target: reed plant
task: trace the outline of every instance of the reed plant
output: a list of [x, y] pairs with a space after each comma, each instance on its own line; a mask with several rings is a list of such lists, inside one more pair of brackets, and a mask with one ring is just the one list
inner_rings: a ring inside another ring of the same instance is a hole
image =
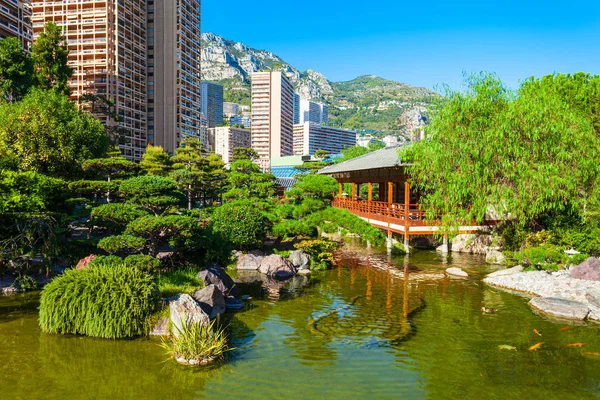
[[208, 324], [202, 323], [183, 324], [181, 329], [174, 327], [174, 329], [178, 329], [178, 335], [163, 339], [162, 346], [167, 352], [172, 357], [178, 361], [190, 364], [205, 364], [223, 357], [224, 352], [231, 350], [228, 346], [226, 333], [224, 328], [219, 328], [215, 326], [216, 320]]
[[113, 339], [139, 336], [145, 334], [147, 330], [146, 320], [160, 305], [160, 295], [154, 277], [145, 272], [122, 265], [116, 265], [104, 268], [91, 268], [83, 270], [68, 270], [45, 287], [41, 295], [39, 322], [42, 330], [49, 333], [76, 334]]

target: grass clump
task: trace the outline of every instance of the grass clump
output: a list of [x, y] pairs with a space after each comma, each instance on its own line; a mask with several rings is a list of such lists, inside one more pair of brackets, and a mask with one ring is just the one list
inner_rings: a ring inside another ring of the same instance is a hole
[[42, 331], [50, 333], [75, 334], [112, 339], [138, 336], [146, 333], [146, 319], [159, 307], [160, 295], [153, 277], [147, 273], [122, 265], [103, 268], [91, 268], [83, 270], [69, 270], [46, 286], [42, 292], [40, 305], [39, 320]]
[[167, 352], [172, 357], [178, 361], [190, 364], [205, 364], [222, 357], [225, 352], [231, 350], [228, 346], [226, 334], [224, 328], [215, 328], [215, 320], [209, 324], [193, 323], [188, 326], [185, 323], [180, 331], [178, 328], [178, 335], [174, 335], [167, 339], [163, 339], [162, 346]]
[[186, 293], [192, 295], [198, 290], [202, 289], [204, 286], [204, 282], [198, 278], [198, 271], [191, 268], [186, 268], [159, 274], [157, 280], [158, 288], [161, 294], [165, 297], [173, 296], [179, 293]]

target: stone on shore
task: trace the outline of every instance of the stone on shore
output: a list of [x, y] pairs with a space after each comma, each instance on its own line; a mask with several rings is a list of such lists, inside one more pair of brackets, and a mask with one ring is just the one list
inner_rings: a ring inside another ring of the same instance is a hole
[[241, 301], [233, 297], [228, 297], [226, 298], [225, 299], [225, 304], [227, 309], [239, 309], [244, 308], [244, 303]]
[[154, 336], [167, 336], [170, 334], [169, 327], [169, 321], [170, 321], [169, 317], [162, 317], [156, 324], [149, 333], [149, 335]]
[[488, 277], [491, 277], [506, 276], [521, 272], [523, 271], [523, 266], [519, 265], [516, 266], [511, 268], [510, 268], [499, 270], [489, 274]]
[[307, 276], [311, 274], [311, 273], [310, 269], [306, 268], [302, 268], [304, 269], [299, 269], [297, 272], [298, 275], [303, 276]]
[[295, 275], [297, 270], [291, 262], [281, 256], [276, 254], [273, 254], [268, 256], [263, 259], [259, 268], [259, 272], [278, 279], [285, 279], [291, 277]]
[[225, 299], [220, 289], [215, 286], [217, 285], [211, 284], [195, 292], [193, 297], [197, 301], [204, 312], [212, 319], [226, 311], [226, 306]]
[[487, 253], [486, 254], [486, 263], [493, 264], [501, 264], [505, 261], [505, 257], [503, 253], [496, 249], [489, 249]]
[[218, 265], [213, 263], [206, 266], [206, 268], [198, 273], [198, 278], [202, 280], [206, 286], [213, 284], [221, 291], [224, 296], [238, 296], [238, 289], [230, 276]]
[[585, 304], [577, 301], [568, 300], [561, 298], [536, 297], [529, 300], [529, 305], [534, 309], [543, 314], [544, 314], [559, 318], [584, 321], [590, 311], [589, 307]]
[[452, 239], [451, 247], [451, 251], [454, 252], [476, 254], [486, 254], [488, 247], [492, 245], [493, 240], [491, 234], [459, 234]]
[[289, 258], [292, 263], [298, 270], [302, 270], [309, 269], [310, 263], [310, 255], [301, 250], [295, 250], [290, 252], [290, 254]]
[[446, 269], [446, 273], [450, 275], [461, 277], [468, 277], [468, 273], [464, 271], [460, 268], [455, 267], [451, 267]]
[[239, 270], [258, 270], [263, 259], [265, 255], [261, 250], [254, 250], [239, 257], [235, 267]]
[[170, 303], [170, 318], [172, 326], [172, 334], [178, 337], [185, 327], [189, 327], [194, 323], [205, 324], [209, 323], [209, 317], [202, 309], [197, 301], [188, 294], [178, 294]]
[[582, 263], [575, 267], [570, 270], [570, 275], [572, 278], [586, 280], [596, 281], [600, 281], [600, 262], [597, 258], [591, 257]]

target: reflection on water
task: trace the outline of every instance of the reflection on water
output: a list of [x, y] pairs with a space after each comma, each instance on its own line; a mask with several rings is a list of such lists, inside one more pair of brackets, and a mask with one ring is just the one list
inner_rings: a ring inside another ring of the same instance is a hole
[[[164, 398], [332, 398], [467, 398], [471, 399], [532, 397], [548, 399], [598, 398], [600, 393], [600, 359], [583, 352], [600, 352], [600, 331], [597, 325], [571, 326], [566, 332], [559, 329], [565, 325], [541, 318], [530, 311], [524, 298], [490, 289], [481, 282], [483, 275], [490, 270], [478, 256], [443, 255], [430, 252], [415, 253], [408, 258], [368, 252], [362, 248], [349, 248], [338, 255], [336, 267], [312, 277], [282, 282], [238, 276], [240, 289], [253, 298], [251, 306], [232, 315], [229, 322], [234, 350], [224, 364], [204, 369], [180, 366], [168, 361], [155, 340], [144, 339], [117, 341], [41, 334], [37, 326], [37, 294], [0, 298], [0, 367], [1, 397], [31, 399]], [[470, 279], [451, 279], [442, 272], [449, 266], [459, 266], [470, 273]], [[497, 314], [481, 314], [481, 306], [497, 308]], [[566, 348], [571, 342], [585, 342], [584, 348]], [[539, 351], [527, 351], [533, 343], [544, 342]], [[516, 346], [517, 351], [499, 350], [498, 345]], [[542, 333], [542, 339], [534, 333], [534, 328]]]

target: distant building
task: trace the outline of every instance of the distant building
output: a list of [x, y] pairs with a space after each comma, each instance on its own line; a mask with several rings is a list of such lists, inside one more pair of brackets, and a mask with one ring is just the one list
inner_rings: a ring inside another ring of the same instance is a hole
[[274, 175], [277, 179], [276, 184], [278, 196], [283, 196], [286, 191], [293, 187], [297, 180], [296, 176], [310, 172], [309, 169], [296, 168], [305, 162], [311, 160], [310, 156], [295, 156], [276, 157], [271, 160], [270, 173]]
[[224, 102], [223, 105], [223, 114], [229, 118], [230, 118], [239, 114], [240, 112], [240, 105], [236, 103], [228, 102]]
[[316, 124], [327, 125], [328, 123], [328, 106], [320, 103], [316, 103], [311, 101], [302, 99], [300, 100], [298, 124], [303, 124], [306, 122], [311, 122]]
[[388, 135], [381, 140], [385, 143], [386, 147], [397, 146], [398, 144], [398, 136]]
[[221, 156], [225, 164], [228, 165], [233, 161], [233, 150], [238, 147], [250, 148], [251, 144], [251, 134], [250, 130], [231, 127], [216, 127], [210, 129], [211, 142], [214, 140], [214, 151]]
[[19, 41], [24, 49], [28, 51], [30, 50], [33, 38], [33, 32], [31, 20], [32, 13], [30, 1], [14, 0], [0, 0], [0, 38], [16, 37]]
[[230, 118], [230, 126], [240, 125], [247, 129], [251, 129], [251, 117], [247, 115], [235, 115]]
[[363, 147], [368, 147], [370, 143], [375, 143], [375, 139], [374, 138], [371, 134], [357, 133], [356, 136], [356, 144]]
[[271, 72], [257, 72], [252, 75], [252, 92], [251, 96], [252, 106], [252, 147], [259, 155], [257, 162], [263, 169], [269, 169], [271, 158], [293, 155], [293, 88], [291, 83], [282, 71], [273, 71]]
[[294, 98], [293, 99], [294, 121], [294, 125], [296, 124], [300, 124], [300, 96], [298, 93], [294, 92], [293, 94]]
[[335, 128], [309, 122], [302, 124], [294, 125], [294, 155], [314, 155], [317, 150], [325, 150], [332, 154], [340, 153], [342, 149], [356, 145], [356, 132], [339, 128]]
[[208, 127], [213, 128], [219, 125], [223, 124], [223, 86], [210, 82], [202, 82], [202, 110], [208, 121]]

